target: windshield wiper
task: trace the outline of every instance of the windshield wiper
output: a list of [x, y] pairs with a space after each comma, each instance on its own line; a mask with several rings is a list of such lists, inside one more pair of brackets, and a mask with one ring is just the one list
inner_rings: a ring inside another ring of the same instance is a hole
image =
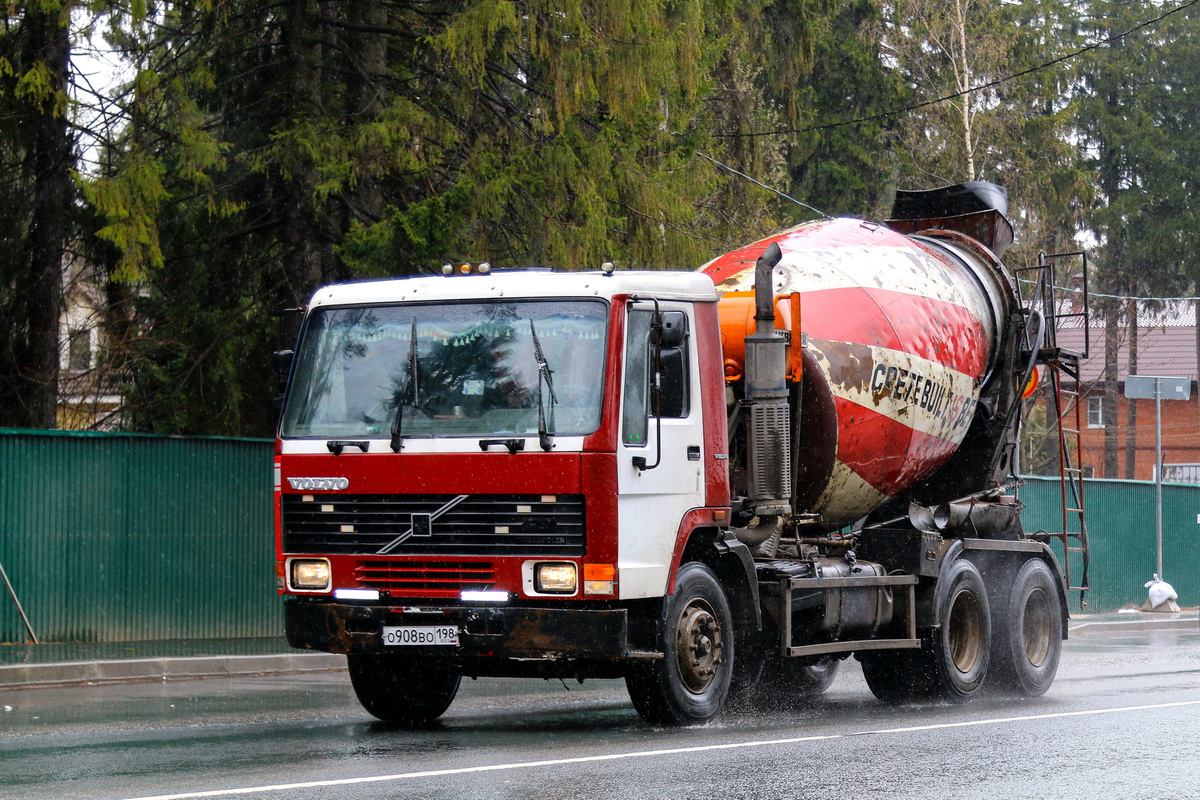
[[414, 316], [411, 329], [411, 340], [408, 358], [408, 369], [405, 382], [396, 395], [397, 408], [391, 424], [391, 438], [390, 445], [393, 452], [398, 453], [402, 448], [402, 432], [403, 413], [406, 403], [406, 399], [411, 387], [412, 405], [416, 408], [419, 391], [418, 359], [417, 352], [417, 324]]
[[[552, 371], [549, 367], [537, 335], [534, 321], [530, 319], [530, 324], [535, 356], [539, 375], [538, 389], [537, 393], [538, 401], [538, 424], [539, 442], [542, 449], [548, 452], [553, 448], [552, 438], [555, 426], [554, 417], [554, 407], [557, 403], [552, 377]], [[547, 424], [547, 416], [542, 393], [542, 385], [543, 379], [549, 388], [551, 403], [549, 415], [549, 424]]]

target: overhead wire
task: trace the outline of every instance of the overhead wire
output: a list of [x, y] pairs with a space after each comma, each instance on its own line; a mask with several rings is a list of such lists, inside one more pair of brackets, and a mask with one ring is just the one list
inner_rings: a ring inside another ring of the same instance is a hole
[[1047, 69], [1124, 38], [1142, 29], [1153, 25], [1174, 14], [1196, 5], [1200, 0], [1190, 0], [1168, 10], [1153, 18], [1145, 20], [1124, 31], [1105, 38], [1072, 52], [1043, 63], [982, 84], [939, 97], [881, 113], [844, 121], [804, 127], [742, 133], [712, 134], [718, 138], [744, 138], [820, 131], [888, 118], [945, 102], [1001, 85], [1021, 77]]
[[[1195, 302], [1200, 301], [1200, 296], [1154, 297], [1110, 294], [1097, 292], [1089, 289], [1088, 296], [1094, 298], [1100, 298], [1120, 300], [1129, 300], [1155, 302]], [[1082, 294], [1082, 289], [1078, 288], [1055, 285], [1051, 287], [1057, 292], [1073, 294]], [[1024, 278], [1017, 278], [1018, 282], [1031, 286], [1036, 285], [1036, 281]]]
[[810, 210], [823, 218], [828, 219], [829, 215], [812, 206], [802, 202], [775, 188], [765, 184], [742, 172], [703, 153], [696, 151], [696, 155], [733, 174], [749, 181], [760, 187], [776, 194], [800, 206]]

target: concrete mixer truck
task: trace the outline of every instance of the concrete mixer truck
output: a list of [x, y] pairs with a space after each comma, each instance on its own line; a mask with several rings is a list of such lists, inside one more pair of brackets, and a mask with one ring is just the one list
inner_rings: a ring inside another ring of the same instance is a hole
[[708, 722], [730, 702], [753, 702], [756, 693], [801, 697], [824, 690], [844, 658], [857, 658], [872, 692], [882, 700], [970, 700], [988, 683], [1025, 696], [1043, 694], [1053, 682], [1066, 629], [1065, 587], [1054, 550], [1023, 530], [1013, 488], [1022, 391], [1044, 350], [1037, 322], [999, 258], [1012, 238], [999, 187], [978, 183], [900, 195], [888, 224], [831, 218], [808, 222], [717, 258], [696, 271], [490, 271], [486, 265], [446, 268], [447, 275], [327, 285], [310, 298], [295, 351], [276, 353], [276, 367], [288, 376], [276, 447], [277, 571], [290, 644], [347, 655], [350, 680], [365, 710], [384, 720], [416, 725], [437, 718], [450, 706], [463, 677], [624, 678], [635, 709], [652, 724], [681, 725]]

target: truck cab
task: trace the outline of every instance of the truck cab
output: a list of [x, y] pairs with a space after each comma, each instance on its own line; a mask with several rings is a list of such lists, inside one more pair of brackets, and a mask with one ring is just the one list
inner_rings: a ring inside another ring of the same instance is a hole
[[739, 615], [755, 617], [749, 550], [725, 531], [730, 512], [726, 418], [716, 293], [711, 279], [700, 273], [610, 273], [493, 272], [333, 285], [317, 291], [306, 311], [288, 383], [277, 443], [278, 559], [289, 640], [294, 646], [348, 654], [355, 685], [368, 708], [383, 716], [408, 715], [388, 693], [398, 681], [437, 684], [423, 693], [444, 696], [462, 675], [627, 676], [630, 666], [663, 659], [656, 606], [672, 592], [675, 573], [688, 544], [741, 585]]

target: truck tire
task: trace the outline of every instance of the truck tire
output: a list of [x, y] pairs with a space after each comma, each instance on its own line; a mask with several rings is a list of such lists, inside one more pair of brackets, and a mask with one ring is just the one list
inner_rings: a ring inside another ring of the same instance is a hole
[[1044, 694], [1053, 683], [1060, 658], [1062, 637], [1062, 606], [1055, 578], [1050, 567], [1041, 559], [1030, 559], [1020, 569], [1007, 589], [1007, 598], [1002, 595], [994, 605], [994, 631], [992, 655], [992, 668], [999, 690], [1034, 697]]
[[769, 664], [764, 671], [762, 678], [763, 688], [772, 692], [807, 701], [827, 690], [835, 678], [839, 668], [839, 661], [831, 656], [825, 656], [815, 663], [808, 662], [804, 659], [794, 658], [777, 659]]
[[910, 650], [861, 651], [857, 657], [860, 661], [865, 679], [869, 688], [876, 698], [885, 703], [896, 704], [911, 701], [921, 696], [922, 679], [919, 675], [919, 666], [916, 651]]
[[768, 659], [769, 645], [765, 642], [761, 631], [742, 628], [737, 633], [735, 648], [737, 655], [732, 671], [730, 687], [725, 705], [741, 708], [755, 708], [758, 704], [758, 700], [763, 693], [763, 680], [767, 672], [765, 665]]
[[951, 702], [965, 702], [977, 695], [983, 686], [989, 670], [991, 637], [991, 617], [984, 582], [977, 568], [968, 560], [960, 558], [952, 562], [941, 577], [936, 596], [941, 624], [926, 635], [920, 650], [868, 651], [859, 654], [865, 678], [873, 694], [883, 702], [894, 703], [930, 698]]
[[665, 598], [659, 646], [665, 658], [631, 668], [625, 679], [629, 695], [639, 714], [651, 724], [678, 726], [706, 723], [720, 713], [729, 692], [734, 664], [734, 635], [731, 611], [723, 589], [712, 571], [705, 564], [690, 562], [681, 567], [677, 576], [675, 593]]
[[914, 653], [917, 660], [917, 673], [923, 680], [919, 683], [932, 697], [951, 702], [965, 702], [979, 693], [986, 679], [990, 662], [991, 628], [991, 615], [984, 582], [973, 562], [960, 558], [952, 563], [941, 578], [942, 585], [937, 594], [940, 625], [930, 633], [925, 647]]
[[733, 687], [730, 692], [730, 703], [747, 710], [776, 710], [782, 707], [791, 708], [808, 706], [831, 685], [837, 674], [840, 664], [839, 660], [831, 656], [822, 657], [817, 663], [805, 663], [806, 659], [796, 658], [781, 659], [777, 655], [767, 656], [761, 654], [759, 674], [753, 683], [739, 687], [737, 673], [748, 659], [745, 649], [739, 644]]
[[366, 711], [383, 721], [412, 726], [424, 725], [438, 718], [448, 709], [457, 693], [462, 677], [425, 661], [402, 658], [392, 655], [352, 654], [348, 657], [348, 670], [355, 693]]
[[830, 656], [826, 656], [817, 662], [800, 666], [789, 662], [793, 660], [788, 660], [783, 663], [783, 680], [793, 687], [795, 692], [809, 698], [815, 697], [825, 692], [832, 684], [839, 670], [840, 661]]

